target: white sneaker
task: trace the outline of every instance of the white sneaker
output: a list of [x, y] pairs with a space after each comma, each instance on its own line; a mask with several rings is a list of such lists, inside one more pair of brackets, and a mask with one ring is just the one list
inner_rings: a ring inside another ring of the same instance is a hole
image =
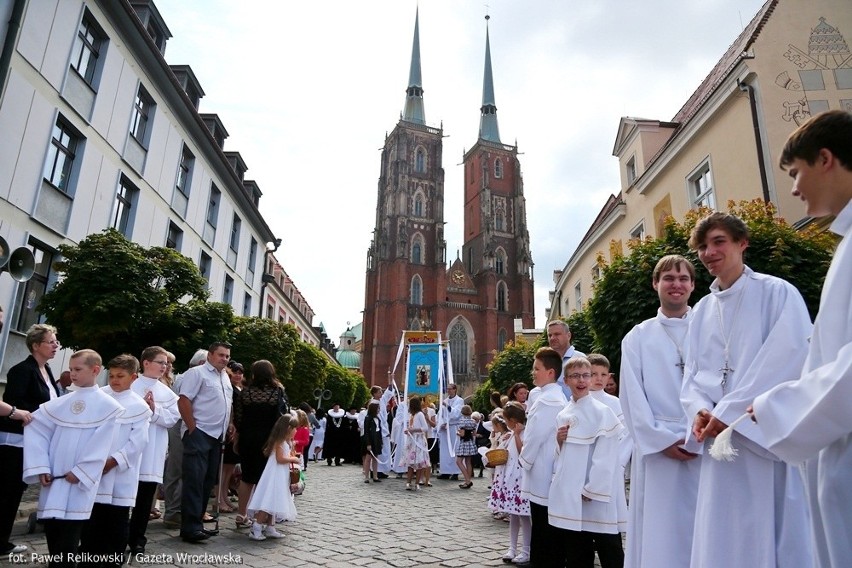
[[264, 526], [259, 523], [253, 523], [251, 530], [248, 535], [251, 540], [260, 541], [266, 540], [267, 537], [262, 533]]
[[502, 557], [502, 561], [505, 563], [512, 563], [513, 560], [515, 556], [515, 550], [511, 549], [509, 549], [506, 554]]
[[285, 535], [277, 530], [274, 526], [270, 525], [265, 528], [263, 535], [269, 538], [280, 539], [285, 537]]
[[528, 563], [529, 561], [529, 555], [526, 553], [522, 552], [515, 556], [512, 560], [512, 562], [516, 564]]

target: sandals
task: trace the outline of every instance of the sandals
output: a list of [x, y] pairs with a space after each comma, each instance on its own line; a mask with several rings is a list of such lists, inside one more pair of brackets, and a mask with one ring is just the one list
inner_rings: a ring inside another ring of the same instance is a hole
[[235, 520], [236, 528], [240, 529], [241, 528], [249, 528], [253, 525], [253, 521], [250, 517], [237, 514]]
[[211, 523], [216, 521], [218, 516], [219, 515], [215, 515], [215, 516], [205, 512], [201, 519], [202, 523]]
[[151, 520], [155, 520], [160, 519], [162, 515], [160, 511], [156, 509], [150, 511], [149, 516], [149, 521]]
[[236, 509], [229, 504], [231, 503], [219, 503], [218, 508], [219, 512], [222, 513], [233, 513]]
[[473, 486], [473, 482], [471, 480], [470, 482], [459, 484], [459, 488], [466, 489], [468, 489], [472, 487]]

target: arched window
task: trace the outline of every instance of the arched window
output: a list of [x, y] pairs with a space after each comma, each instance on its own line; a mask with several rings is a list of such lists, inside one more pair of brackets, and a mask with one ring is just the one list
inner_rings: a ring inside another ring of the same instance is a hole
[[505, 283], [501, 281], [497, 286], [497, 311], [506, 311], [507, 307], [507, 298], [508, 294], [507, 287]]
[[418, 148], [416, 152], [416, 156], [415, 171], [419, 173], [423, 173], [426, 171], [425, 162], [426, 157], [425, 156], [425, 152], [422, 148]]
[[422, 305], [422, 281], [419, 275], [415, 275], [412, 279], [410, 289], [410, 303], [414, 305]]
[[466, 329], [461, 321], [457, 321], [450, 330], [449, 337], [452, 365], [454, 373], [459, 375], [468, 373], [468, 337]]
[[495, 230], [501, 232], [505, 230], [505, 214], [503, 210], [498, 209], [495, 214]]
[[495, 178], [502, 178], [503, 174], [503, 168], [501, 159], [497, 158], [494, 163], [494, 172]]
[[411, 262], [414, 264], [422, 264], [422, 245], [419, 239], [415, 237], [414, 242], [412, 246], [411, 257]]
[[495, 270], [498, 275], [504, 275], [506, 271], [506, 254], [504, 250], [500, 248], [496, 251], [495, 260]]
[[424, 211], [423, 202], [423, 196], [419, 192], [415, 195], [414, 202], [414, 217], [423, 217], [423, 209]]
[[498, 350], [502, 350], [506, 344], [507, 338], [506, 330], [503, 328], [501, 328], [498, 333], [498, 337], [497, 348]]

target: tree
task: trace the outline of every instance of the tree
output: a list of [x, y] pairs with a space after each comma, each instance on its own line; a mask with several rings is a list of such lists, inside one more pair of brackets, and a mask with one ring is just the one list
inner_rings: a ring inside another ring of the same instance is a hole
[[343, 408], [347, 408], [352, 402], [357, 389], [357, 385], [352, 376], [347, 370], [338, 365], [329, 365], [326, 371], [326, 379], [324, 388], [329, 390], [332, 394], [328, 403], [329, 407], [335, 404], [339, 404]]
[[245, 365], [247, 380], [251, 377], [251, 364], [258, 360], [269, 360], [274, 366], [277, 377], [288, 390], [288, 397], [291, 403], [295, 402], [289, 390], [292, 386], [291, 375], [295, 363], [297, 346], [300, 342], [295, 328], [291, 325], [272, 320], [246, 316], [235, 317], [231, 332], [231, 356]]
[[225, 337], [233, 318], [230, 306], [223, 304], [207, 304], [207, 284], [192, 261], [174, 250], [162, 247], [145, 248], [128, 240], [116, 230], [108, 229], [88, 236], [76, 245], [59, 245], [59, 251], [63, 260], [53, 265], [61, 277], [58, 283], [44, 295], [38, 307], [49, 323], [57, 327], [63, 344], [74, 349], [87, 348], [95, 349], [106, 359], [124, 352], [138, 355], [145, 346], [160, 345], [187, 359], [195, 348]]
[[[658, 298], [651, 285], [653, 268], [660, 257], [669, 254], [680, 254], [690, 259], [697, 268], [696, 286], [690, 300], [691, 306], [708, 293], [712, 278], [700, 264], [695, 253], [688, 250], [688, 238], [696, 222], [711, 212], [707, 209], [690, 210], [681, 223], [670, 217], [666, 220], [662, 237], [629, 242], [630, 254], [615, 258], [609, 266], [599, 257], [602, 274], [595, 287], [595, 292], [586, 309], [586, 314], [594, 339], [593, 348], [609, 357], [614, 371], [620, 368], [620, 346], [622, 338], [638, 323], [655, 315], [659, 304]], [[750, 229], [749, 246], [746, 250], [745, 261], [753, 270], [777, 276], [791, 282], [802, 293], [812, 318], [816, 315], [821, 287], [830, 262], [836, 241], [832, 235], [811, 227], [800, 231], [790, 226], [781, 218], [777, 217], [774, 205], [758, 200], [728, 203], [730, 211], [744, 220]]]
[[285, 385], [287, 390], [290, 403], [295, 406], [302, 402], [307, 402], [313, 406], [316, 402], [312, 393], [326, 382], [326, 374], [329, 362], [318, 348], [308, 343], [301, 341], [297, 341], [295, 349], [295, 358], [290, 378]]
[[371, 397], [370, 390], [367, 386], [365, 379], [360, 373], [352, 370], [347, 370], [350, 382], [352, 382], [355, 387], [352, 399], [350, 405], [359, 408], [365, 407]]
[[492, 410], [488, 400], [492, 391], [497, 391], [504, 395], [512, 385], [518, 382], [523, 382], [532, 388], [531, 370], [535, 351], [543, 344], [540, 337], [534, 344], [519, 338], [516, 342], [507, 342], [503, 349], [497, 353], [488, 367], [488, 377], [476, 391], [473, 398], [473, 405], [477, 410], [488, 413]]

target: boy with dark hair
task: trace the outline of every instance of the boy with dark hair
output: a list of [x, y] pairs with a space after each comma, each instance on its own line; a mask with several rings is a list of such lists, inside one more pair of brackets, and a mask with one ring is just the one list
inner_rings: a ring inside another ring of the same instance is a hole
[[30, 484], [41, 483], [37, 515], [44, 523], [51, 568], [58, 566], [75, 566], [83, 526], [91, 514], [98, 486], [118, 425], [116, 420], [124, 413], [124, 407], [96, 386], [96, 379], [101, 370], [101, 358], [94, 350], [84, 349], [72, 354], [69, 366], [73, 383], [79, 390], [44, 403], [32, 414], [33, 420], [24, 430], [24, 458], [23, 481]]
[[552, 348], [542, 347], [535, 354], [532, 372], [534, 385], [540, 388], [540, 393], [527, 412], [527, 417], [522, 448], [519, 457], [519, 461], [524, 471], [521, 483], [521, 496], [530, 501], [531, 532], [530, 547], [530, 561], [533, 566], [543, 565], [549, 556], [548, 547], [552, 546], [553, 538], [551, 527], [548, 521], [548, 502], [556, 452], [555, 440], [556, 424], [556, 416], [565, 406], [567, 402], [561, 387], [556, 381], [562, 370], [562, 356]]
[[848, 246], [852, 225], [852, 114], [837, 110], [817, 115], [797, 129], [787, 141], [779, 163], [793, 179], [792, 193], [806, 201], [808, 215], [819, 217], [829, 215], [836, 216], [829, 229], [842, 237], [830, 266], [823, 288], [819, 310], [801, 378], [778, 386], [754, 400], [754, 415], [771, 451], [791, 463], [806, 461], [806, 482], [819, 566], [852, 566], [852, 540], [848, 537], [852, 523], [852, 488], [844, 473], [852, 470], [852, 414], [848, 405], [852, 397], [852, 298], [848, 285], [852, 280], [852, 251]]

